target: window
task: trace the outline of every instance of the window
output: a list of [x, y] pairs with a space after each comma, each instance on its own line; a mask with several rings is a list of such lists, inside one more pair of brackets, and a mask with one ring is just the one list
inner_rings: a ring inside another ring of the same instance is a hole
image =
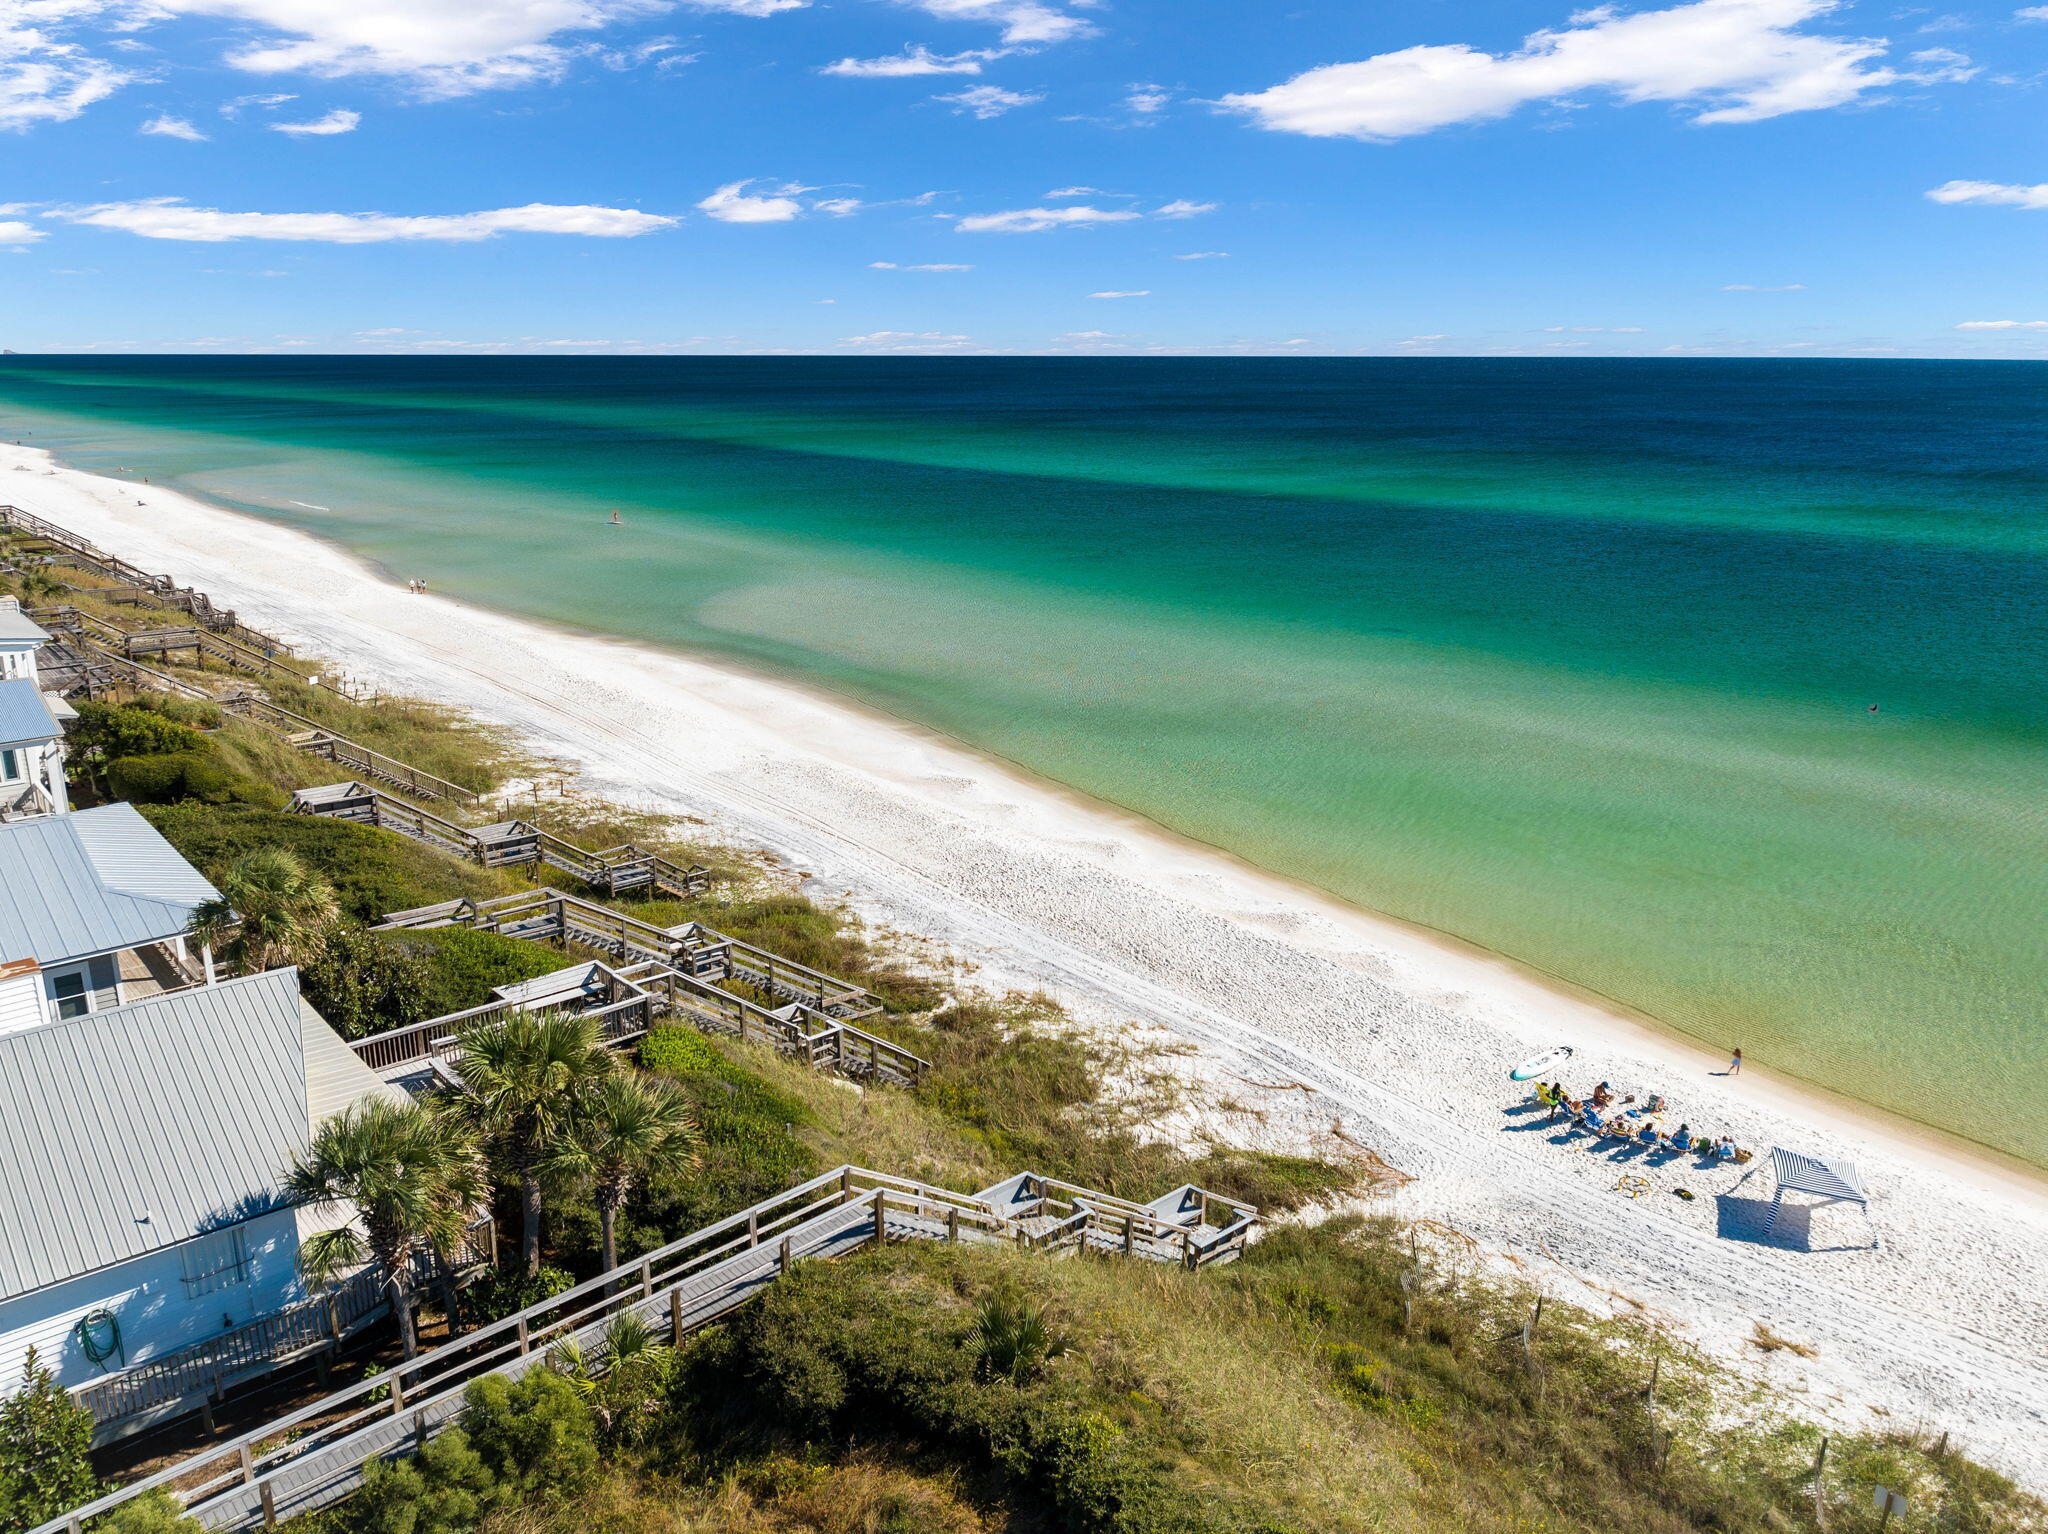
[[247, 1282], [248, 1258], [241, 1228], [234, 1228], [191, 1240], [180, 1247], [181, 1273], [187, 1299], [195, 1299], [224, 1288]]
[[26, 753], [21, 750], [11, 748], [0, 751], [0, 781], [18, 781], [25, 776], [24, 762]]
[[46, 976], [47, 991], [58, 1019], [69, 1019], [86, 1015], [91, 1009], [91, 998], [86, 971], [82, 966], [69, 970], [52, 972]]

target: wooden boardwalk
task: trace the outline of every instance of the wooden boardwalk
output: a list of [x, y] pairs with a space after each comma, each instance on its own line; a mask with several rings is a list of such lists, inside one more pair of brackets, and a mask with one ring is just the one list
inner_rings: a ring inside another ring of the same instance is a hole
[[274, 648], [249, 646], [231, 635], [196, 625], [128, 629], [73, 605], [61, 604], [28, 610], [27, 616], [55, 635], [63, 635], [71, 645], [122, 661], [167, 660], [189, 653], [190, 663], [203, 669], [209, 658], [232, 670], [260, 676], [281, 678], [326, 692], [345, 701], [360, 701], [353, 694], [319, 679], [301, 665], [287, 663]]
[[547, 1365], [549, 1348], [574, 1337], [590, 1367], [601, 1368], [603, 1334], [615, 1317], [629, 1311], [678, 1341], [755, 1297], [796, 1261], [832, 1259], [891, 1239], [999, 1243], [1049, 1254], [1090, 1253], [1197, 1268], [1234, 1259], [1257, 1234], [1256, 1209], [1187, 1187], [1144, 1206], [1025, 1173], [972, 1196], [847, 1165], [819, 1176], [564, 1293], [193, 1456], [34, 1529], [28, 1534], [83, 1534], [86, 1522], [155, 1487], [165, 1488], [206, 1528], [247, 1531], [335, 1504], [357, 1488], [368, 1463], [406, 1456], [460, 1417], [466, 1385], [487, 1374], [515, 1377]]
[[351, 740], [256, 693], [241, 692], [218, 698], [218, 706], [237, 717], [262, 727], [307, 754], [349, 768], [365, 778], [382, 783], [418, 799], [469, 805], [480, 802], [481, 793], [427, 772]]
[[461, 825], [359, 780], [302, 789], [293, 794], [292, 807], [297, 812], [345, 820], [402, 834], [488, 868], [544, 863], [612, 896], [653, 890], [682, 900], [700, 897], [709, 890], [709, 872], [700, 866], [685, 866], [629, 843], [593, 852], [517, 819], [474, 828]]
[[98, 548], [85, 539], [13, 505], [0, 505], [0, 532], [24, 542], [36, 551], [35, 564], [60, 563], [90, 572], [114, 583], [111, 587], [78, 588], [115, 603], [147, 604], [184, 611], [209, 632], [227, 636], [252, 649], [287, 654], [290, 648], [277, 639], [240, 623], [233, 611], [217, 608], [205, 593], [176, 585], [170, 577], [152, 574]]
[[565, 1010], [592, 1021], [601, 1044], [620, 1048], [635, 1041], [664, 1019], [767, 1046], [817, 1069], [905, 1088], [918, 1086], [929, 1062], [894, 1042], [797, 1002], [771, 1009], [655, 961], [615, 969], [595, 962], [517, 985], [505, 999], [351, 1041], [350, 1046], [368, 1067], [403, 1086], [437, 1073], [418, 1067], [444, 1064], [453, 1070], [460, 1053], [457, 1038], [461, 1029], [521, 1011]]
[[864, 989], [693, 921], [665, 928], [641, 920], [628, 913], [547, 887], [480, 901], [464, 899], [388, 914], [376, 930], [429, 929], [457, 924], [537, 941], [568, 941], [634, 963], [654, 963], [698, 981], [738, 980], [783, 1001], [798, 1003], [827, 1017], [851, 1021], [882, 1010], [880, 999]]

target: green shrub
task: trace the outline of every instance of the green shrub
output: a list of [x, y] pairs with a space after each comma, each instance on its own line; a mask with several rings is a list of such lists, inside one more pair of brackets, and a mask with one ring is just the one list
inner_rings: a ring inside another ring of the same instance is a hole
[[472, 1321], [480, 1326], [508, 1317], [574, 1287], [575, 1277], [559, 1268], [543, 1265], [532, 1277], [511, 1268], [495, 1269], [470, 1287], [464, 1297]]
[[208, 804], [242, 804], [274, 810], [284, 802], [284, 795], [271, 786], [229, 771], [207, 752], [182, 753], [121, 757], [106, 763], [105, 774], [108, 791], [113, 798], [143, 804], [166, 804], [193, 799]]
[[462, 1426], [478, 1455], [503, 1486], [522, 1500], [552, 1501], [571, 1496], [588, 1486], [597, 1475], [600, 1459], [595, 1416], [574, 1383], [548, 1368], [537, 1368], [516, 1381], [493, 1375], [474, 1381], [466, 1388]]
[[73, 758], [98, 763], [124, 757], [205, 752], [207, 742], [201, 731], [167, 716], [166, 711], [137, 702], [115, 704], [88, 699], [76, 705], [78, 717], [66, 733]]
[[205, 1534], [205, 1527], [186, 1513], [164, 1488], [155, 1488], [115, 1509], [93, 1523], [94, 1534]]
[[306, 998], [329, 1024], [347, 1038], [361, 1038], [439, 1015], [426, 1008], [425, 999], [433, 987], [430, 966], [418, 953], [361, 927], [341, 925], [329, 933], [319, 952], [301, 965], [301, 987]]
[[91, 1415], [75, 1404], [31, 1347], [26, 1354], [20, 1386], [12, 1395], [0, 1398], [0, 1528], [29, 1528], [98, 1496], [101, 1489], [92, 1469], [88, 1453], [93, 1426]]
[[355, 1534], [469, 1534], [490, 1510], [510, 1500], [505, 1487], [472, 1446], [467, 1434], [459, 1427], [443, 1431], [412, 1458], [395, 1462], [373, 1461], [366, 1469], [362, 1486], [346, 1505], [346, 1521]]
[[386, 935], [389, 942], [424, 965], [425, 977], [420, 995], [421, 1017], [430, 1017], [485, 1004], [494, 988], [548, 974], [574, 965], [578, 961], [541, 944], [465, 927], [451, 927]]

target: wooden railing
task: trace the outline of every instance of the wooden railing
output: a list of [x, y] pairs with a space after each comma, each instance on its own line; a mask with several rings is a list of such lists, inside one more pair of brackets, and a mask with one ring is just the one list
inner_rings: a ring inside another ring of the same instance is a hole
[[655, 960], [616, 970], [604, 970], [603, 986], [565, 994], [559, 999], [536, 998], [496, 1001], [352, 1041], [351, 1048], [373, 1071], [386, 1072], [424, 1060], [453, 1061], [459, 1052], [455, 1040], [460, 1029], [522, 1011], [565, 1010], [597, 1021], [599, 1042], [615, 1048], [633, 1042], [664, 1018], [771, 1047], [816, 1069], [913, 1088], [920, 1083], [929, 1063], [901, 1045], [796, 1003], [774, 1011]]
[[325, 682], [263, 650], [244, 645], [234, 638], [196, 625], [165, 629], [129, 630], [74, 605], [64, 604], [30, 610], [27, 615], [45, 628], [132, 663], [139, 657], [163, 657], [190, 650], [198, 663], [209, 655], [233, 669], [255, 674], [280, 677], [324, 691], [346, 701], [355, 701], [349, 692]]
[[268, 729], [293, 746], [313, 756], [339, 764], [419, 798], [475, 805], [482, 796], [476, 791], [419, 769], [340, 735], [313, 721], [254, 693], [237, 693], [218, 699], [220, 707], [240, 718]]
[[289, 649], [282, 641], [240, 623], [232, 610], [218, 609], [206, 594], [189, 587], [179, 587], [167, 576], [154, 575], [102, 550], [76, 534], [11, 505], [0, 505], [0, 527], [56, 547], [56, 558], [118, 583], [117, 588], [95, 593], [115, 602], [147, 600], [190, 613], [201, 625], [214, 632], [234, 635], [252, 648], [284, 652]]
[[710, 888], [710, 873], [700, 866], [685, 866], [631, 844], [591, 851], [519, 820], [478, 828], [465, 827], [385, 793], [370, 783], [356, 782], [302, 789], [293, 796], [293, 808], [299, 812], [349, 820], [411, 837], [490, 868], [545, 863], [613, 896], [649, 887], [685, 900], [703, 895]]
[[[105, 1431], [129, 1424], [144, 1426], [218, 1403], [230, 1384], [252, 1374], [268, 1372], [302, 1357], [337, 1347], [364, 1325], [389, 1312], [389, 1297], [381, 1270], [369, 1266], [320, 1296], [302, 1301], [201, 1342], [72, 1389], [73, 1401], [93, 1417], [98, 1442], [122, 1435]], [[472, 1225], [454, 1259], [459, 1268], [474, 1269], [492, 1261], [492, 1223], [485, 1218]], [[431, 1259], [423, 1254], [415, 1262], [414, 1283], [422, 1287], [435, 1279]]]
[[355, 1490], [365, 1465], [423, 1445], [460, 1416], [467, 1383], [488, 1374], [517, 1376], [545, 1364], [550, 1346], [573, 1338], [593, 1368], [603, 1368], [602, 1334], [612, 1319], [627, 1312], [666, 1330], [672, 1344], [748, 1301], [799, 1260], [832, 1258], [894, 1239], [1004, 1243], [1039, 1251], [1087, 1250], [1196, 1268], [1236, 1258], [1252, 1235], [1256, 1211], [1239, 1227], [1212, 1233], [1165, 1221], [1107, 1195], [1089, 1194], [1050, 1238], [1032, 1230], [1039, 1217], [999, 1214], [979, 1197], [847, 1165], [807, 1181], [518, 1313], [286, 1414], [228, 1442], [213, 1446], [34, 1528], [28, 1534], [82, 1534], [89, 1520], [159, 1489], [211, 1529], [244, 1530], [331, 1506]]
[[547, 887], [480, 901], [463, 899], [385, 915], [381, 930], [463, 925], [531, 939], [566, 939], [632, 962], [652, 961], [699, 980], [737, 979], [837, 1020], [857, 1019], [881, 1010], [881, 1000], [864, 989], [694, 922], [670, 929], [653, 926], [626, 913]]

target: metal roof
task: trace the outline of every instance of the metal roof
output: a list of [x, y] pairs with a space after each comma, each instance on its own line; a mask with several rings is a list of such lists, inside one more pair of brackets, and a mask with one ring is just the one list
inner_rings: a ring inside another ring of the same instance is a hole
[[1850, 1200], [1868, 1205], [1868, 1194], [1855, 1164], [1847, 1161], [1814, 1157], [1775, 1147], [1771, 1153], [1772, 1170], [1780, 1189], [1808, 1192], [1827, 1198]]
[[121, 1262], [275, 1208], [279, 1170], [310, 1138], [306, 1054], [296, 970], [276, 970], [179, 992], [0, 1036], [0, 1299]]
[[218, 893], [130, 804], [116, 804], [0, 825], [0, 958], [35, 957], [47, 967], [66, 960], [138, 946], [180, 934], [188, 926], [192, 910]]
[[34, 680], [23, 678], [0, 681], [0, 748], [53, 739], [61, 734], [61, 730], [48, 703]]
[[0, 643], [27, 641], [44, 642], [53, 637], [29, 618], [19, 607], [18, 600], [0, 600]]

